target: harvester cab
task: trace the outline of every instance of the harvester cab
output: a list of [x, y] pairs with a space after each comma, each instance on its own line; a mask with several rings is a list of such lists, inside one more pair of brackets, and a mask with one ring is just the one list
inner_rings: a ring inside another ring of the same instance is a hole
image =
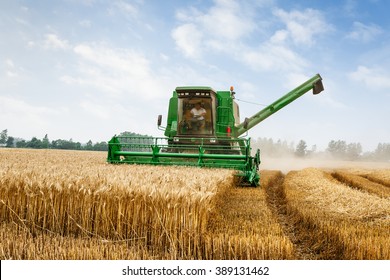
[[[172, 105], [169, 109], [169, 115], [173, 117], [169, 123], [165, 132], [165, 136], [169, 137], [171, 135], [178, 135], [185, 136], [196, 135], [200, 137], [207, 137], [215, 135], [215, 115], [216, 117], [215, 107], [217, 95], [215, 91], [211, 88], [205, 87], [177, 87], [172, 101]], [[172, 109], [175, 112], [170, 112]]]
[[233, 100], [234, 92], [230, 91], [216, 91], [209, 87], [177, 87], [173, 93], [169, 103], [168, 118], [166, 127], [161, 127], [162, 116], [158, 116], [158, 127], [164, 130], [164, 135], [177, 143], [184, 143], [190, 141], [204, 140], [206, 139], [211, 143], [216, 143], [220, 141], [226, 141], [226, 138], [231, 138], [234, 127], [239, 124], [239, 113], [238, 104]]
[[251, 152], [250, 139], [240, 137], [254, 126], [312, 89], [315, 95], [324, 90], [321, 76], [318, 74], [266, 107], [251, 117], [240, 123], [239, 107], [234, 97], [235, 93], [233, 87], [226, 91], [216, 91], [210, 87], [176, 87], [170, 99], [166, 126], [162, 127], [162, 116], [158, 115], [158, 128], [164, 131], [165, 137], [156, 138], [147, 137], [114, 136], [109, 142], [107, 162], [112, 163], [123, 163], [165, 165], [180, 165], [216, 168], [229, 168], [237, 170], [237, 176], [240, 180], [242, 185], [249, 185], [258, 186], [260, 177], [258, 170], [260, 162], [260, 151]]

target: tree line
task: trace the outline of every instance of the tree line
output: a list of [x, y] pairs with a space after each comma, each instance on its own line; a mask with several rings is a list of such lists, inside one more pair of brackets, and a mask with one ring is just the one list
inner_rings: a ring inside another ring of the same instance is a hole
[[[361, 160], [384, 161], [390, 161], [390, 143], [379, 143], [376, 149], [371, 152], [364, 152], [361, 143], [348, 143], [343, 140], [331, 140], [328, 145], [325, 151], [318, 151], [316, 145], [308, 147], [306, 141], [300, 140], [295, 146], [294, 142], [290, 142], [279, 140], [275, 141], [271, 138], [258, 138], [252, 141], [252, 149], [255, 150], [259, 148], [262, 154], [273, 157], [294, 156], [303, 158], [307, 158], [317, 156], [327, 156], [338, 159], [349, 160]], [[100, 142], [94, 143], [90, 140], [86, 143], [74, 142], [72, 139], [68, 140], [59, 139], [50, 141], [47, 134], [41, 139], [34, 137], [30, 140], [26, 140], [9, 136], [6, 128], [0, 134], [0, 146], [9, 147], [43, 149], [53, 149], [84, 150], [107, 151], [108, 147], [108, 142]], [[120, 136], [148, 136], [130, 132], [122, 132]]]
[[328, 145], [325, 151], [318, 151], [316, 145], [310, 146], [309, 148], [305, 140], [300, 140], [296, 146], [293, 141], [289, 143], [286, 141], [279, 140], [275, 141], [271, 138], [257, 138], [256, 140], [252, 140], [252, 148], [255, 149], [260, 148], [262, 154], [273, 157], [293, 156], [305, 158], [319, 156], [345, 160], [359, 160], [382, 161], [390, 161], [390, 143], [379, 143], [376, 149], [370, 152], [364, 152], [362, 146], [359, 142], [348, 143], [343, 140], [331, 140]]
[[[0, 133], [0, 146], [4, 147], [8, 147], [40, 149], [54, 149], [77, 150], [108, 151], [108, 143], [104, 141], [94, 143], [90, 140], [86, 143], [76, 142], [71, 139], [69, 140], [59, 139], [50, 141], [47, 134], [41, 139], [32, 136], [31, 140], [27, 140], [10, 136], [8, 136], [8, 130], [6, 129]], [[126, 136], [145, 136], [130, 132], [123, 132], [119, 135]]]

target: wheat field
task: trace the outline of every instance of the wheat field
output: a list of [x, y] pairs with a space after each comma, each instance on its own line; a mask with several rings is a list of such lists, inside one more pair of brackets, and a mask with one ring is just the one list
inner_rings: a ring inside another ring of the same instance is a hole
[[331, 169], [309, 168], [283, 173], [278, 170], [261, 170], [261, 188], [245, 188], [237, 186], [233, 170], [166, 166], [110, 165], [105, 162], [106, 153], [80, 151], [10, 149], [0, 149], [0, 259], [52, 259], [61, 260], [72, 259], [242, 259], [390, 259], [390, 200], [389, 195], [390, 169]]

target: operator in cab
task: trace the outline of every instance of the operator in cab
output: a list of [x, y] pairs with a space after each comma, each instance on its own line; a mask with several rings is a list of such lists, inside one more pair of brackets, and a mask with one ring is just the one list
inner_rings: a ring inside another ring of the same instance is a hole
[[201, 102], [197, 102], [195, 105], [195, 107], [191, 109], [190, 114], [191, 112], [191, 127], [198, 131], [201, 131], [205, 126], [205, 120], [206, 110], [202, 107], [201, 106]]

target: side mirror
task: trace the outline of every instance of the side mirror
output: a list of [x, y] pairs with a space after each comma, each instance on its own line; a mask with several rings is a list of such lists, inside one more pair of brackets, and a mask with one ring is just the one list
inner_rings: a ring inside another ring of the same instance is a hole
[[162, 115], [158, 115], [158, 118], [157, 123], [158, 127], [160, 127], [162, 122]]

